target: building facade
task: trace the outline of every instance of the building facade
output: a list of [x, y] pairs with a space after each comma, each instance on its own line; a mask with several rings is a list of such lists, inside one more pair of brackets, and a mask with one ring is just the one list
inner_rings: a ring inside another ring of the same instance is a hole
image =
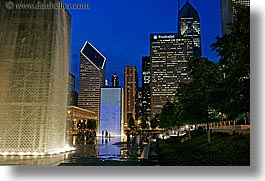
[[230, 32], [229, 28], [228, 28], [227, 24], [233, 22], [234, 20], [233, 12], [234, 14], [235, 12], [235, 11], [233, 7], [233, 4], [238, 4], [236, 3], [242, 4], [246, 6], [250, 6], [250, 0], [220, 0], [221, 16], [222, 32], [223, 36], [225, 34], [229, 34]]
[[124, 124], [127, 125], [130, 118], [131, 118], [135, 119], [136, 111], [136, 99], [137, 95], [138, 79], [138, 75], [137, 71], [136, 66], [125, 66], [124, 69]]
[[95, 112], [98, 116], [99, 118], [100, 98], [100, 88], [104, 86], [105, 84], [105, 68], [106, 58], [90, 43], [86, 41], [80, 53], [80, 61], [79, 82], [78, 103], [78, 107], [91, 111]]
[[171, 34], [150, 34], [150, 54], [151, 54], [150, 58], [151, 80], [150, 84], [151, 110], [151, 117], [153, 117], [160, 112], [164, 104], [168, 101], [175, 101], [176, 92], [179, 83], [182, 82], [189, 83], [191, 80], [186, 69], [188, 60], [193, 56], [193, 42], [191, 38], [186, 38], [173, 33]]
[[151, 77], [150, 62], [150, 56], [145, 56], [143, 57], [142, 58], [142, 91], [141, 95], [142, 99], [142, 109], [144, 110], [142, 114], [146, 117], [149, 122], [151, 118], [151, 103], [150, 86]]
[[141, 119], [139, 120], [143, 119], [144, 115], [143, 104], [142, 87], [138, 87], [137, 89], [136, 100], [136, 110], [135, 119], [137, 120]]
[[65, 135], [67, 104], [68, 77], [69, 63], [70, 41], [71, 17], [66, 9], [16, 10], [6, 10], [4, 1], [0, 1], [0, 69], [5, 71], [0, 71], [1, 78], [0, 83], [0, 153], [24, 154], [24, 153], [37, 155], [50, 153], [65, 147]]
[[105, 88], [101, 88], [100, 109], [100, 125], [99, 134], [106, 137], [106, 132], [110, 137], [114, 136], [118, 136], [123, 135], [124, 131], [123, 130], [123, 90], [122, 88], [114, 87], [103, 87]]
[[77, 106], [78, 93], [75, 90], [75, 76], [73, 74], [69, 73], [68, 86], [68, 96], [67, 105], [70, 106]]
[[113, 76], [112, 77], [112, 87], [119, 87], [119, 80], [117, 74], [116, 76], [116, 71], [115, 71]]
[[86, 122], [88, 120], [95, 120], [97, 123], [97, 128], [99, 124], [99, 122], [97, 116], [95, 113], [96, 112], [89, 111], [85, 109], [80, 108], [75, 106], [68, 106], [67, 109], [67, 122], [66, 127], [68, 132], [74, 132], [76, 133], [78, 129], [78, 123], [81, 122]]
[[178, 19], [178, 24], [179, 22], [178, 29], [179, 27], [178, 31], [179, 35], [180, 35], [186, 38], [191, 38], [193, 41], [193, 56], [196, 57], [200, 57], [202, 56], [201, 43], [201, 37], [200, 22], [200, 18], [198, 13], [194, 7], [187, 1], [184, 5], [179, 12]]

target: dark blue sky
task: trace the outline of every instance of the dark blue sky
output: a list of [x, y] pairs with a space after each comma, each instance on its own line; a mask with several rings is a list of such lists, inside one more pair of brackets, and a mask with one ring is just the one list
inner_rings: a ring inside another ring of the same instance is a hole
[[[89, 3], [91, 7], [89, 10], [68, 10], [72, 16], [71, 49], [70, 72], [74, 74], [78, 81], [79, 61], [79, 53], [85, 41], [89, 41], [94, 46], [107, 58], [106, 70], [108, 83], [111, 84], [111, 77], [116, 69], [120, 81], [120, 85], [123, 86], [123, 76], [124, 66], [129, 65], [136, 65], [139, 75], [139, 85], [141, 85], [141, 57], [150, 55], [149, 44], [149, 33], [172, 33], [177, 32], [177, 0], [62, 0], [66, 3]], [[203, 56], [208, 58], [213, 61], [218, 61], [216, 53], [211, 51], [210, 44], [214, 42], [217, 35], [221, 35], [220, 0], [188, 0], [199, 13], [201, 24], [202, 52]], [[187, 0], [180, 0], [180, 6], [181, 8]], [[76, 82], [77, 89], [79, 87]]]

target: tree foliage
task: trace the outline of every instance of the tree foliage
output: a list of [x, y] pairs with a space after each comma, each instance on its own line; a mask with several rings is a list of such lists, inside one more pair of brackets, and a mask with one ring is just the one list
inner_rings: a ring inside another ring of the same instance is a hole
[[140, 125], [142, 129], [144, 129], [148, 128], [147, 119], [144, 115], [141, 120], [141, 124]]
[[152, 130], [153, 129], [154, 129], [158, 127], [159, 125], [160, 117], [159, 119], [160, 115], [161, 114], [156, 114], [155, 117], [150, 120]]
[[131, 117], [128, 122], [128, 127], [132, 130], [134, 130], [136, 127], [135, 120]]
[[235, 17], [235, 21], [229, 25], [231, 32], [230, 34], [226, 34], [221, 37], [216, 37], [216, 42], [211, 45], [212, 49], [217, 52], [220, 57], [218, 64], [219, 68], [222, 69], [225, 79], [220, 87], [219, 91], [223, 93], [223, 103], [219, 107], [221, 111], [229, 115], [229, 117], [233, 119], [240, 114], [244, 113], [249, 112], [250, 106], [250, 11], [249, 7], [243, 5], [237, 4], [235, 7], [236, 12]]
[[208, 115], [209, 111], [215, 107], [216, 102], [215, 98], [216, 98], [215, 92], [216, 88], [216, 82], [219, 82], [220, 76], [218, 73], [218, 68], [215, 63], [212, 62], [205, 58], [195, 58], [190, 60], [188, 64], [188, 69], [190, 72], [190, 77], [192, 78], [192, 82], [188, 84], [180, 84], [179, 88], [177, 91], [177, 97], [178, 101], [177, 106], [178, 111], [177, 114], [178, 120], [184, 124], [190, 123], [189, 124], [201, 122], [209, 122], [209, 117]]
[[88, 120], [87, 121], [87, 129], [94, 130], [96, 129], [97, 125], [96, 120], [90, 119]]
[[163, 107], [161, 111], [159, 126], [161, 128], [168, 128], [172, 127], [176, 125], [176, 104], [169, 101], [167, 101], [167, 102]]

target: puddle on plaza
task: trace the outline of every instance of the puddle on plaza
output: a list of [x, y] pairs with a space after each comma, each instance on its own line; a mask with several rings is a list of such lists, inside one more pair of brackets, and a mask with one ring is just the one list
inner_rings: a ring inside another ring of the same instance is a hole
[[93, 165], [100, 165], [101, 163], [110, 161], [115, 162], [133, 162], [135, 163], [139, 161], [138, 159], [140, 155], [140, 149], [139, 145], [130, 143], [132, 142], [127, 142], [126, 137], [109, 137], [111, 138], [99, 137], [91, 138], [83, 136], [71, 135], [67, 135], [67, 142], [70, 147], [73, 147], [77, 150], [68, 153], [64, 161], [59, 165], [70, 165], [75, 163], [80, 165], [84, 164]]

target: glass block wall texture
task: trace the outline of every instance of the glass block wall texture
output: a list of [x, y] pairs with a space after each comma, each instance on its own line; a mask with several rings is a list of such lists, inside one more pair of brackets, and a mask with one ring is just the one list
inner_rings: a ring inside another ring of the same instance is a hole
[[68, 81], [70, 37], [71, 16], [65, 9], [49, 10], [6, 10], [1, 0], [0, 5], [0, 47], [0, 152], [47, 152], [64, 147], [65, 139], [65, 134], [67, 102], [67, 85]]
[[106, 134], [102, 132], [107, 131], [109, 136], [119, 136], [123, 134], [123, 96], [123, 92], [122, 88], [101, 88], [100, 101], [100, 130], [99, 134]]

